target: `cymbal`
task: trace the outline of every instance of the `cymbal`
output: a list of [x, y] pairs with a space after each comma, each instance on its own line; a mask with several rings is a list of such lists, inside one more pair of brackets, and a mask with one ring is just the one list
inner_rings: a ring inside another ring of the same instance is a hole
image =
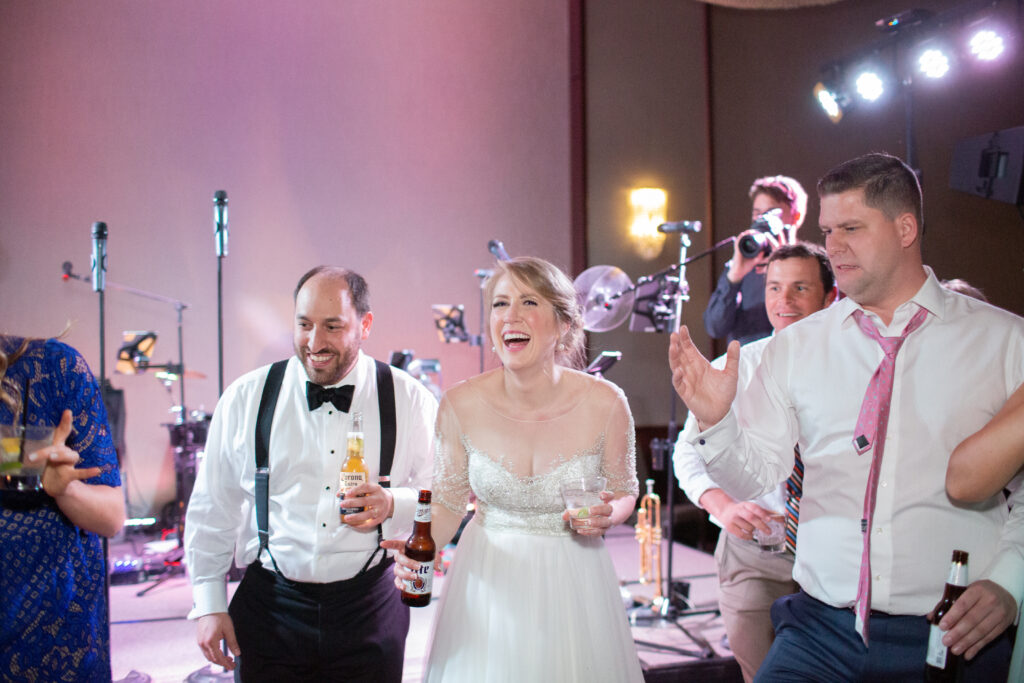
[[631, 314], [635, 294], [632, 282], [627, 274], [618, 267], [607, 265], [600, 265], [589, 268], [581, 273], [573, 282], [582, 311], [584, 326], [587, 331], [600, 332], [609, 331], [620, 325]]

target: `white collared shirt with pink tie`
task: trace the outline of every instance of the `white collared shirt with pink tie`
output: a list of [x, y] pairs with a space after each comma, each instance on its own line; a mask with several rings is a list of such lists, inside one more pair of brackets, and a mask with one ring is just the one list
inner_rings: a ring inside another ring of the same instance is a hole
[[[949, 454], [966, 437], [984, 425], [1024, 380], [1024, 318], [943, 288], [929, 268], [927, 280], [911, 300], [898, 307], [888, 327], [873, 313], [867, 313], [883, 336], [899, 336], [919, 306], [930, 311], [924, 324], [908, 337], [896, 360], [890, 416], [871, 530], [871, 609], [893, 614], [922, 615], [928, 612], [942, 593], [952, 549], [970, 552], [972, 580], [989, 578], [1009, 591], [1020, 604], [1024, 585], [1024, 486], [1011, 496], [1017, 504], [1009, 518], [1002, 494], [976, 507], [955, 507], [945, 495], [945, 476]], [[884, 354], [878, 343], [860, 330], [852, 314], [859, 306], [849, 298], [782, 330], [768, 345], [754, 379], [738, 401], [737, 411], [691, 439], [715, 481], [740, 498], [754, 498], [772, 489], [789, 476], [793, 466], [793, 443], [800, 444], [805, 470], [794, 578], [809, 595], [837, 608], [854, 606], [863, 545], [861, 522], [871, 456], [859, 457], [853, 446], [853, 434], [867, 385]]]

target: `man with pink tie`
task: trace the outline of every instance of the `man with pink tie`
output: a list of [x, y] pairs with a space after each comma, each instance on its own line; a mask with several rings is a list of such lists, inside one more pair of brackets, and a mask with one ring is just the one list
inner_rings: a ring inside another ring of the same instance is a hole
[[[670, 357], [674, 387], [697, 419], [701, 431], [690, 440], [715, 480], [736, 496], [754, 499], [790, 476], [797, 443], [805, 466], [794, 576], [802, 591], [777, 601], [771, 611], [777, 637], [755, 680], [908, 680], [922, 676], [928, 635], [926, 615], [942, 594], [952, 549], [969, 551], [972, 583], [940, 625], [953, 654], [967, 657], [966, 680], [1005, 681], [1011, 646], [1006, 628], [1014, 620], [1021, 598], [1017, 578], [1024, 569], [1024, 505], [957, 506], [943, 489], [946, 465], [954, 446], [986, 423], [1024, 380], [1024, 319], [971, 298], [944, 289], [921, 258], [922, 202], [917, 178], [903, 162], [886, 154], [868, 154], [835, 167], [819, 181], [820, 225], [839, 289], [848, 296], [824, 312], [778, 334], [767, 346], [756, 374], [731, 411], [737, 380], [738, 344], [730, 345], [724, 370], [714, 371], [692, 343], [685, 328], [671, 338]], [[1017, 490], [1010, 501], [1024, 504], [1024, 492]]]

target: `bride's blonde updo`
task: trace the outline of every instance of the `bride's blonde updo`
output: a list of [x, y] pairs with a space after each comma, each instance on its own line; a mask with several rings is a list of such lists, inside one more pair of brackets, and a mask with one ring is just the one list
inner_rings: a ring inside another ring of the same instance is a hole
[[575, 369], [582, 369], [586, 363], [582, 314], [572, 282], [562, 270], [546, 260], [534, 257], [518, 257], [504, 261], [497, 261], [494, 273], [486, 282], [484, 290], [484, 299], [487, 311], [491, 309], [495, 287], [502, 277], [507, 276], [532, 289], [552, 305], [559, 321], [568, 325], [568, 329], [562, 336], [556, 349], [556, 363]]

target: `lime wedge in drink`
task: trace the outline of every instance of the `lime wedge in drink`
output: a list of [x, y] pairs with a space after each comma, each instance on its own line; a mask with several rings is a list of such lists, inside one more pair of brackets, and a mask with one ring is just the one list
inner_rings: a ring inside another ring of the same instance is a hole
[[589, 517], [589, 507], [580, 507], [576, 514], [576, 519], [583, 519]]
[[2, 449], [5, 454], [17, 456], [20, 455], [21, 440], [17, 437], [5, 437], [0, 439], [0, 449]]

